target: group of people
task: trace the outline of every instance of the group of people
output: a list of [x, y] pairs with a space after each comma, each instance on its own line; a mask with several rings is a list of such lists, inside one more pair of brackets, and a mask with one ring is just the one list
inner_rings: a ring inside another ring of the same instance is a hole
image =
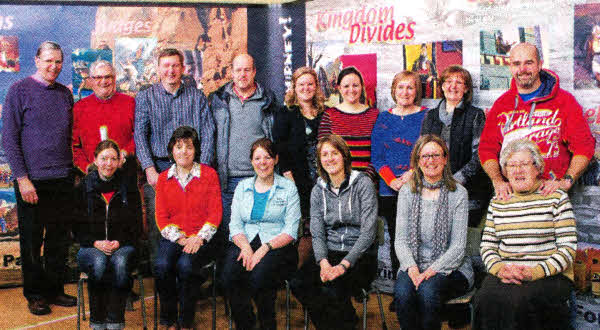
[[468, 292], [474, 286], [474, 271], [466, 247], [468, 226], [476, 227], [485, 219], [480, 255], [488, 273], [475, 298], [475, 327], [479, 329], [512, 328], [561, 328], [567, 320], [565, 303], [572, 289], [572, 267], [576, 246], [575, 221], [567, 193], [593, 156], [595, 142], [574, 97], [558, 86], [558, 76], [543, 67], [537, 48], [526, 42], [513, 47], [510, 54], [511, 88], [496, 101], [487, 116], [473, 105], [473, 83], [469, 72], [460, 66], [448, 66], [439, 76], [443, 98], [434, 109], [420, 106], [423, 92], [418, 72], [406, 71], [396, 74], [390, 87], [395, 106], [382, 112], [368, 104], [362, 74], [354, 67], [343, 68], [336, 79], [341, 102], [327, 109], [316, 72], [307, 66], [296, 70], [282, 108], [272, 92], [255, 80], [256, 70], [252, 56], [242, 53], [232, 60], [232, 80], [206, 97], [200, 90], [182, 83], [184, 68], [182, 52], [164, 48], [156, 58], [160, 82], [138, 93], [135, 99], [115, 91], [115, 70], [109, 61], [94, 62], [90, 70], [94, 93], [74, 104], [70, 91], [56, 80], [62, 69], [63, 52], [57, 43], [41, 43], [35, 58], [37, 73], [12, 85], [4, 103], [3, 144], [15, 179], [23, 276], [23, 289], [31, 314], [50, 314], [50, 305], [74, 306], [76, 299], [64, 293], [63, 280], [70, 232], [81, 245], [77, 257], [80, 269], [89, 275], [90, 325], [98, 329], [124, 328], [124, 306], [132, 285], [130, 273], [136, 266], [143, 234], [142, 205], [136, 178], [139, 161], [146, 183], [142, 186], [153, 270], [160, 300], [160, 324], [167, 328], [193, 328], [198, 288], [205, 278], [201, 267], [215, 260], [220, 274], [217, 283], [226, 297], [237, 329], [276, 328], [274, 303], [277, 290], [285, 278], [317, 328], [353, 329], [359, 320], [350, 300], [370, 285], [376, 275], [378, 215], [386, 219], [391, 241], [390, 254], [396, 279], [392, 306], [403, 329], [440, 328], [444, 301]]

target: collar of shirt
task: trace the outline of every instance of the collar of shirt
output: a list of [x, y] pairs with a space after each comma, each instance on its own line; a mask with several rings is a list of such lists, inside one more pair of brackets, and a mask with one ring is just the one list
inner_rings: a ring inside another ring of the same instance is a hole
[[250, 98], [255, 95], [258, 89], [258, 86], [256, 82], [254, 82], [254, 89], [253, 93], [245, 97], [241, 95], [240, 91], [238, 89], [234, 84], [232, 88], [232, 89], [236, 96], [240, 99], [241, 103], [243, 103]]
[[199, 178], [200, 178], [201, 172], [200, 166], [198, 163], [194, 162], [192, 168], [188, 174], [185, 178], [179, 178], [177, 175], [177, 169], [176, 171], [177, 166], [178, 165], [174, 164], [169, 168], [167, 175], [167, 179], [171, 179], [171, 178], [175, 177], [182, 187], [183, 189], [194, 177]]
[[94, 94], [93, 94], [95, 98], [98, 103], [110, 103], [116, 93], [114, 93], [109, 97], [106, 99], [102, 99], [96, 96], [95, 92]]
[[54, 83], [51, 84], [44, 80], [37, 72], [31, 76], [33, 79], [42, 84], [47, 88], [50, 89], [54, 88]]
[[174, 98], [175, 98], [182, 94], [184, 89], [184, 85], [182, 81], [179, 87], [175, 93], [171, 93], [165, 89], [165, 88], [161, 82], [157, 83], [159, 84], [161, 89], [165, 94], [173, 97]]

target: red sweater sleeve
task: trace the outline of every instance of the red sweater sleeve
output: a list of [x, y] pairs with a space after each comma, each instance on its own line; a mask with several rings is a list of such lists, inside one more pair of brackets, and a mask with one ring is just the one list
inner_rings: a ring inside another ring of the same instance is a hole
[[485, 164], [487, 161], [492, 160], [498, 161], [499, 155], [501, 150], [504, 137], [503, 136], [500, 128], [497, 123], [498, 113], [500, 110], [500, 98], [493, 105], [488, 115], [481, 135], [479, 147], [479, 156], [481, 164]]
[[74, 105], [73, 112], [72, 142], [73, 160], [74, 164], [82, 173], [87, 173], [87, 167], [91, 162], [85, 155], [85, 154], [81, 140], [81, 131], [82, 127], [81, 116], [81, 112], [83, 111], [82, 102], [78, 102]]
[[127, 155], [131, 155], [135, 154], [135, 150], [134, 133], [133, 129], [134, 127], [135, 105], [135, 99], [132, 98], [129, 105], [127, 107], [128, 110], [127, 115], [127, 120], [129, 121], [130, 125], [129, 125], [132, 129], [130, 133], [130, 138], [129, 143], [121, 147], [129, 154]]
[[206, 177], [206, 183], [207, 195], [203, 197], [207, 199], [208, 214], [207, 219], [202, 219], [204, 220], [212, 225], [216, 228], [221, 224], [222, 218], [222, 206], [220, 185], [218, 176], [215, 170], [208, 166], [202, 165], [201, 170], [202, 175]]
[[566, 93], [570, 98], [565, 102], [568, 120], [565, 120], [563, 124], [565, 128], [562, 132], [563, 139], [567, 145], [573, 156], [579, 155], [584, 156], [589, 159], [593, 157], [595, 150], [595, 140], [591, 133], [589, 125], [585, 120], [583, 116], [583, 109], [571, 94]]

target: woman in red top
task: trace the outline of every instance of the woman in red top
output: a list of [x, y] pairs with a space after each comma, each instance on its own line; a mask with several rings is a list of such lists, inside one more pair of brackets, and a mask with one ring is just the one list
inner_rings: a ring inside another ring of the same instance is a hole
[[352, 169], [366, 172], [374, 182], [377, 178], [377, 174], [371, 164], [371, 134], [379, 112], [378, 108], [370, 107], [367, 103], [364, 81], [359, 70], [352, 66], [342, 69], [338, 77], [337, 82], [341, 103], [335, 107], [327, 109], [324, 113], [319, 127], [318, 136], [319, 139], [329, 134], [335, 134], [341, 136], [349, 147], [351, 156]]
[[200, 144], [197, 133], [192, 127], [182, 126], [175, 130], [168, 144], [169, 157], [176, 163], [169, 169], [161, 173], [156, 186], [156, 222], [161, 235], [155, 266], [156, 283], [160, 299], [160, 323], [170, 329], [193, 327], [196, 300], [193, 294], [192, 286], [201, 284], [195, 272], [209, 262], [215, 253], [216, 243], [212, 239], [221, 221], [222, 213], [221, 195], [218, 176], [215, 170], [208, 166], [196, 162], [200, 155]]

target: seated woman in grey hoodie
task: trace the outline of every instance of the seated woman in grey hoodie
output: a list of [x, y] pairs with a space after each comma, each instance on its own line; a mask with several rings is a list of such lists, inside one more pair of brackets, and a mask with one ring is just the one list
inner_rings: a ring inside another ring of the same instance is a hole
[[316, 262], [306, 262], [292, 282], [292, 291], [299, 301], [306, 307], [313, 322], [317, 329], [354, 329], [359, 320], [351, 302], [351, 297], [358, 294], [362, 288], [367, 288], [375, 277], [377, 266], [377, 249], [375, 244], [377, 209], [377, 194], [371, 179], [365, 174], [351, 169], [350, 152], [345, 142], [341, 137], [331, 134], [320, 139], [317, 146], [317, 167], [319, 178], [311, 193], [311, 221], [310, 228], [313, 239], [313, 246]]

